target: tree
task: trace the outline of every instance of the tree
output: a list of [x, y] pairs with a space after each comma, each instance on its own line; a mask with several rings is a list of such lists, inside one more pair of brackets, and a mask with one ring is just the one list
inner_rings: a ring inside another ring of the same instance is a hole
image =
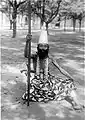
[[12, 21], [11, 23], [12, 19], [11, 12], [11, 8], [6, 0], [2, 0], [0, 6], [1, 4], [1, 9], [0, 10], [2, 13], [3, 14], [4, 13], [6, 15], [10, 22], [10, 29], [12, 29]]
[[18, 3], [17, 0], [11, 1], [12, 0], [8, 0], [9, 5], [11, 6], [13, 10], [12, 14], [13, 26], [13, 38], [16, 37], [16, 21], [17, 15], [17, 11], [20, 5], [26, 2], [26, 0]]
[[83, 19], [84, 15], [84, 8], [83, 10], [84, 6], [84, 1], [82, 0], [83, 1], [79, 0], [73, 0], [75, 1], [72, 0], [68, 0], [70, 1], [65, 1], [65, 2], [62, 7], [61, 13], [63, 17], [66, 17], [68, 19], [72, 19], [73, 23], [73, 31], [75, 31], [76, 23], [77, 18], [79, 21], [79, 27], [80, 25], [79, 30], [81, 27], [81, 20]]
[[79, 24], [79, 31], [81, 31], [81, 26], [82, 20], [85, 16], [85, 12], [81, 12], [78, 16]]
[[13, 25], [13, 38], [16, 37], [16, 20], [18, 12], [19, 7], [27, 1], [25, 0], [21, 2], [20, 0], [19, 2], [16, 0], [3, 0], [0, 2], [4, 2], [5, 3], [4, 8], [2, 5], [1, 11], [4, 12], [7, 16], [8, 18], [9, 16], [10, 24], [10, 30], [12, 27], [12, 23]]
[[58, 15], [62, 0], [45, 0], [47, 1], [43, 0], [44, 1], [40, 3], [37, 1], [33, 7], [32, 5], [32, 12], [33, 10], [35, 14], [40, 17], [42, 26], [44, 22], [46, 25], [46, 29], [48, 32], [48, 27], [49, 23], [51, 23], [56, 17]]
[[78, 8], [76, 9], [78, 9], [77, 18], [79, 21], [79, 31], [81, 31], [81, 25], [82, 21], [85, 16], [84, 3], [84, 1], [80, 1], [78, 4]]
[[79, 22], [79, 30], [81, 30], [81, 22], [84, 16], [85, 16], [84, 13], [84, 1], [83, 0], [81, 1], [82, 0], [77, 0], [77, 2], [73, 2], [72, 6], [71, 4], [71, 8], [70, 11], [71, 9], [70, 15], [73, 20], [73, 26], [74, 30], [73, 28], [74, 32], [75, 30], [76, 21], [78, 18]]
[[70, 1], [63, 1], [63, 3], [59, 12], [61, 19], [62, 22], [64, 19], [64, 31], [66, 31], [66, 20], [70, 18], [69, 15], [69, 13], [70, 9], [69, 11], [70, 7]]
[[[25, 15], [28, 16], [28, 5], [26, 1], [24, 4], [20, 5], [19, 9], [18, 7], [18, 12], [21, 16], [22, 14], [22, 18], [24, 14]], [[32, 17], [35, 22], [35, 17], [36, 17], [34, 12], [32, 8], [32, 7], [35, 8], [33, 6], [35, 5], [35, 1], [33, 0], [31, 0], [31, 19]], [[33, 23], [34, 25], [34, 22]]]

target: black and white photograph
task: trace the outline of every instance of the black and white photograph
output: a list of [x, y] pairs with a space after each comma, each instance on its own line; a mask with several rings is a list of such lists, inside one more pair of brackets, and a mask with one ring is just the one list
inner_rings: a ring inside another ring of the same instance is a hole
[[1, 120], [85, 120], [85, 72], [84, 59], [85, 54], [84, 50], [85, 34], [85, 0], [0, 0], [0, 79], [1, 77], [0, 85], [1, 89], [0, 90], [0, 96], [1, 114], [0, 116]]

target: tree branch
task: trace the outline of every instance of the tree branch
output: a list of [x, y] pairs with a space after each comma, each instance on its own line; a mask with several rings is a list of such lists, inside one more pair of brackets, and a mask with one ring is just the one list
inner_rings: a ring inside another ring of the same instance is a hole
[[8, 1], [11, 7], [12, 6], [13, 8], [13, 2], [9, 0]]
[[20, 2], [17, 4], [17, 8], [22, 4], [26, 2], [28, 0], [23, 0], [25, 1]]
[[45, 20], [43, 20], [43, 18], [42, 14], [35, 10], [37, 9], [33, 8], [33, 10], [34, 14], [35, 14], [39, 17], [41, 17], [39, 18], [45, 22]]
[[51, 13], [51, 15], [48, 20], [47, 23], [53, 22], [52, 21], [58, 14], [61, 2], [63, 1], [61, 0], [58, 1], [58, 6], [54, 13]]

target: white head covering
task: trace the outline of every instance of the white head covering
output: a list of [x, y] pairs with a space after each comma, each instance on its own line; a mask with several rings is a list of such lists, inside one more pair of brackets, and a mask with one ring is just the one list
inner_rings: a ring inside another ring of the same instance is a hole
[[45, 23], [42, 27], [41, 32], [39, 39], [39, 43], [38, 41], [39, 45], [40, 43], [44, 44], [48, 44], [48, 37], [47, 32], [45, 28]]

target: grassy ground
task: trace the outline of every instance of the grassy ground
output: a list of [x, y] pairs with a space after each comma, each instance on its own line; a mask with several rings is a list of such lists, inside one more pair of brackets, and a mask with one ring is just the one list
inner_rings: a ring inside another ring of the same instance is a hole
[[[25, 39], [27, 32], [26, 30], [18, 30], [18, 33], [16, 38], [11, 38], [12, 34], [12, 31], [7, 30], [3, 30], [2, 32], [1, 30], [1, 119], [4, 120], [62, 120], [84, 120], [84, 111], [80, 112], [80, 113], [71, 109], [71, 105], [65, 101], [60, 102], [54, 101], [47, 103], [30, 103], [30, 107], [27, 107], [23, 100], [22, 102], [21, 97], [25, 91], [25, 85], [24, 76], [19, 71], [26, 67], [25, 64], [26, 59], [24, 57], [24, 47], [26, 39]], [[77, 92], [80, 103], [84, 104], [85, 97], [84, 92], [85, 91], [84, 86], [84, 34], [83, 32], [79, 33], [69, 31], [67, 32], [63, 32], [63, 30], [50, 30], [50, 34], [48, 38], [49, 40], [50, 50], [50, 54], [52, 54], [57, 60], [57, 61], [61, 67], [63, 67], [66, 71], [70, 73], [70, 74], [74, 79], [78, 88]], [[36, 51], [36, 46], [39, 38], [40, 32], [39, 30], [33, 30], [32, 33], [32, 52]], [[56, 69], [52, 70], [55, 71], [56, 74]]]

